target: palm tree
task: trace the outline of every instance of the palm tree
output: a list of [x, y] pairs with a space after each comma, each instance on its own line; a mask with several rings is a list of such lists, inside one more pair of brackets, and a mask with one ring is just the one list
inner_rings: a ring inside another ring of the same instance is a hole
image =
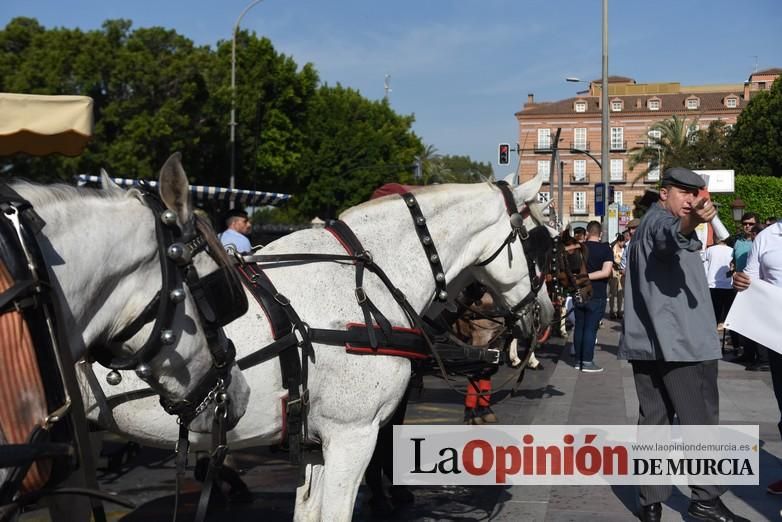
[[687, 118], [674, 115], [671, 118], [657, 122], [651, 126], [647, 143], [630, 150], [629, 165], [631, 172], [637, 164], [647, 164], [648, 166], [633, 179], [633, 185], [643, 177], [648, 176], [650, 172], [659, 168], [658, 172], [662, 172], [666, 166], [688, 166], [692, 158], [691, 141], [697, 131], [697, 118], [688, 122]]

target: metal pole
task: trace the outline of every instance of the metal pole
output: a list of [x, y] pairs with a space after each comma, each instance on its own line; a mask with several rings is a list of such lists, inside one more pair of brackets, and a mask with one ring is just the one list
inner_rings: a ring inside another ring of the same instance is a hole
[[[601, 94], [602, 113], [601, 126], [601, 164], [602, 182], [605, 188], [605, 193], [604, 198], [607, 199], [608, 189], [610, 181], [610, 170], [609, 149], [610, 131], [608, 97], [608, 0], [602, 0], [602, 71]], [[606, 242], [608, 239], [607, 227], [608, 223], [608, 208], [607, 201], [604, 201], [604, 212], [601, 218], [603, 226], [603, 237]]]
[[231, 73], [231, 108], [229, 125], [230, 129], [230, 172], [229, 187], [232, 192], [235, 187], [235, 166], [236, 162], [235, 157], [235, 133], [236, 121], [235, 117], [236, 95], [236, 38], [241, 20], [250, 9], [263, 0], [255, 0], [248, 4], [237, 19], [234, 25], [232, 35]]

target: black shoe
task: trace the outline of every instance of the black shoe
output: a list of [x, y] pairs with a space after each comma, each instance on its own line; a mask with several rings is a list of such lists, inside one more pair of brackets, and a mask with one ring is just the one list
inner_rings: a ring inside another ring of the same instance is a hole
[[731, 512], [722, 502], [720, 498], [706, 501], [691, 501], [689, 506], [688, 513], [693, 518], [700, 520], [704, 520], [716, 522], [749, 522], [749, 519], [741, 517]]
[[745, 370], [750, 371], [770, 371], [770, 367], [768, 363], [755, 363], [748, 365], [745, 369]]
[[660, 503], [655, 503], [645, 506], [641, 506], [639, 514], [639, 519], [643, 522], [660, 522], [662, 518], [662, 508]]

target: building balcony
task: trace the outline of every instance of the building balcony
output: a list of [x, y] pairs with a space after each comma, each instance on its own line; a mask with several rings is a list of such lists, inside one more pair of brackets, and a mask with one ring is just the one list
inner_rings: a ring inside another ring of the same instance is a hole
[[657, 183], [661, 180], [660, 179], [659, 173], [651, 175], [647, 175], [643, 177], [643, 181], [644, 183], [653, 184]]
[[587, 152], [591, 151], [589, 142], [575, 142], [571, 141], [570, 146], [570, 152]]
[[584, 216], [589, 214], [589, 212], [588, 205], [583, 205], [579, 206], [575, 205], [571, 205], [570, 210], [570, 215], [573, 216], [582, 215]]
[[536, 143], [533, 149], [535, 154], [548, 154], [552, 152], [552, 144], [550, 143]]
[[622, 141], [624, 142], [611, 142], [610, 145], [610, 151], [613, 152], [623, 152], [627, 150], [627, 141]]
[[610, 183], [626, 183], [627, 181], [627, 176], [626, 172], [623, 172], [619, 173], [610, 173], [609, 180]]
[[575, 174], [571, 174], [570, 179], [570, 183], [575, 185], [584, 184], [589, 184], [589, 176], [586, 174], [581, 174], [577, 175]]

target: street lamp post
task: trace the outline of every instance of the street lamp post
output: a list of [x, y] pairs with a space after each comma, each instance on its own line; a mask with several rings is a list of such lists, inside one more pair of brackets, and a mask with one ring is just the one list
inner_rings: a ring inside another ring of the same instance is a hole
[[[608, 98], [608, 0], [602, 0], [602, 58], [601, 103], [601, 159], [599, 163], [601, 170], [601, 180], [605, 188], [605, 192], [604, 197], [607, 197], [610, 181], [609, 136], [610, 128]], [[602, 219], [604, 235], [603, 236], [604, 241], [608, 241], [607, 227], [608, 205], [604, 203]], [[588, 82], [572, 77], [567, 77], [566, 82], [584, 83]]]
[[230, 129], [230, 173], [229, 188], [233, 191], [235, 187], [235, 168], [236, 162], [235, 129], [237, 125], [235, 117], [236, 95], [236, 39], [240, 23], [242, 19], [250, 9], [261, 2], [263, 0], [254, 0], [248, 4], [239, 16], [234, 25], [232, 35], [231, 73], [231, 108], [229, 125]]

